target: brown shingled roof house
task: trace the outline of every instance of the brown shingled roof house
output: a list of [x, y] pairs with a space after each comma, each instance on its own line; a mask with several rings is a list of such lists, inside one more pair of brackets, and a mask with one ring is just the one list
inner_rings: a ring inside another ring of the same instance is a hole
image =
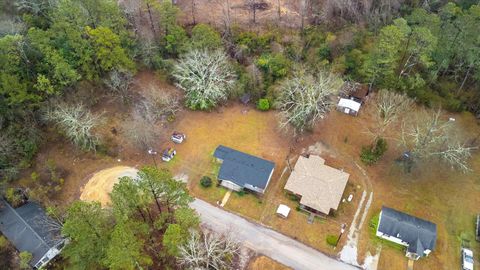
[[325, 160], [318, 156], [312, 155], [308, 158], [300, 156], [285, 186], [285, 189], [300, 197], [301, 208], [311, 213], [328, 215], [332, 209], [337, 210], [339, 204], [349, 178], [349, 174], [337, 169], [331, 167], [324, 164]]

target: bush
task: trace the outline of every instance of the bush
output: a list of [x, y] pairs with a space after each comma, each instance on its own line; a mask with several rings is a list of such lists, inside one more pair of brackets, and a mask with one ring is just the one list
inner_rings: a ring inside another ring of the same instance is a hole
[[0, 235], [0, 250], [6, 248], [8, 245], [8, 241], [4, 236]]
[[369, 226], [371, 231], [375, 236], [378, 226], [380, 214], [379, 213], [375, 215], [374, 215], [371, 220], [370, 219]]
[[333, 246], [331, 247], [335, 247], [337, 243], [338, 239], [338, 236], [334, 235], [327, 235], [326, 241], [328, 245]]
[[241, 191], [236, 192], [238, 196], [242, 197], [246, 194], [244, 190], [239, 190]]
[[362, 147], [362, 149], [360, 157], [362, 161], [363, 162], [368, 165], [372, 165], [378, 161], [381, 158], [388, 148], [387, 143], [383, 138], [378, 138], [375, 144], [376, 145], [371, 145], [368, 147]]
[[262, 98], [258, 100], [257, 105], [257, 109], [261, 110], [262, 111], [268, 111], [270, 108], [270, 103], [268, 99]]
[[19, 254], [20, 260], [20, 268], [23, 269], [28, 269], [30, 268], [29, 263], [32, 259], [33, 257], [31, 253], [24, 251]]
[[253, 32], [240, 32], [235, 38], [235, 43], [239, 46], [245, 48], [248, 54], [255, 54], [264, 53], [270, 51], [270, 44], [275, 38], [273, 34], [267, 33], [262, 35], [258, 35]]
[[23, 197], [20, 190], [12, 188], [8, 188], [5, 193], [5, 197], [8, 202], [14, 207], [16, 207], [23, 203]]
[[207, 188], [212, 186], [212, 180], [211, 178], [207, 176], [203, 176], [200, 181], [201, 186]]
[[222, 47], [222, 42], [220, 34], [216, 30], [209, 26], [205, 24], [197, 24], [192, 30], [192, 34], [191, 38], [192, 40], [191, 44], [193, 49], [208, 49], [213, 50]]
[[291, 63], [286, 57], [281, 54], [264, 54], [256, 61], [256, 65], [268, 76], [272, 78], [272, 82], [276, 80], [284, 77], [287, 75], [291, 65]]

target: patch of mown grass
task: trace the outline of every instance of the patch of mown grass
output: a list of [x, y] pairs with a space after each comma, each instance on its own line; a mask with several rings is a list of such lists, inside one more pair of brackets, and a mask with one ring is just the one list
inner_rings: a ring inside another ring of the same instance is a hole
[[399, 251], [404, 252], [405, 250], [405, 246], [383, 239], [377, 236], [376, 234], [379, 223], [380, 213], [379, 213], [375, 215], [374, 215], [370, 221], [369, 223], [370, 235], [373, 242], [379, 245], [386, 246]]

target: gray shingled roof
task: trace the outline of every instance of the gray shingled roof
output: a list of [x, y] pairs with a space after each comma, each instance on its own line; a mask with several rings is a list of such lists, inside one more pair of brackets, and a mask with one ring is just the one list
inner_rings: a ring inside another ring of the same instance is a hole
[[8, 239], [20, 252], [27, 251], [33, 255], [32, 261], [30, 262], [33, 267], [49, 250], [61, 241], [60, 231], [55, 229], [53, 225], [54, 221], [46, 215], [41, 206], [33, 202], [30, 202], [16, 209], [12, 208], [4, 199], [0, 198], [0, 230]]
[[216, 148], [214, 155], [215, 157], [223, 160], [218, 176], [219, 179], [230, 181], [242, 187], [244, 187], [246, 183], [265, 190], [269, 177], [275, 165], [273, 162], [263, 159], [221, 145]]
[[398, 238], [409, 244], [408, 248], [408, 252], [414, 253], [423, 257], [425, 249], [434, 250], [436, 242], [437, 230], [436, 224], [404, 213], [384, 206], [382, 209], [380, 222], [378, 226], [378, 231], [387, 235]]

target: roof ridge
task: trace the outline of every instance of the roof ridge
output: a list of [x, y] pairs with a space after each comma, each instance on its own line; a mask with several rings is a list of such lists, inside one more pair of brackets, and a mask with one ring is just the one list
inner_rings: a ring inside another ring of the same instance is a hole
[[18, 213], [9, 203], [2, 199], [6, 204], [9, 209], [24, 223], [26, 227], [30, 229], [33, 233], [42, 243], [43, 244], [49, 248], [51, 248], [51, 246], [46, 243], [42, 237], [27, 223], [23, 217], [18, 214]]

